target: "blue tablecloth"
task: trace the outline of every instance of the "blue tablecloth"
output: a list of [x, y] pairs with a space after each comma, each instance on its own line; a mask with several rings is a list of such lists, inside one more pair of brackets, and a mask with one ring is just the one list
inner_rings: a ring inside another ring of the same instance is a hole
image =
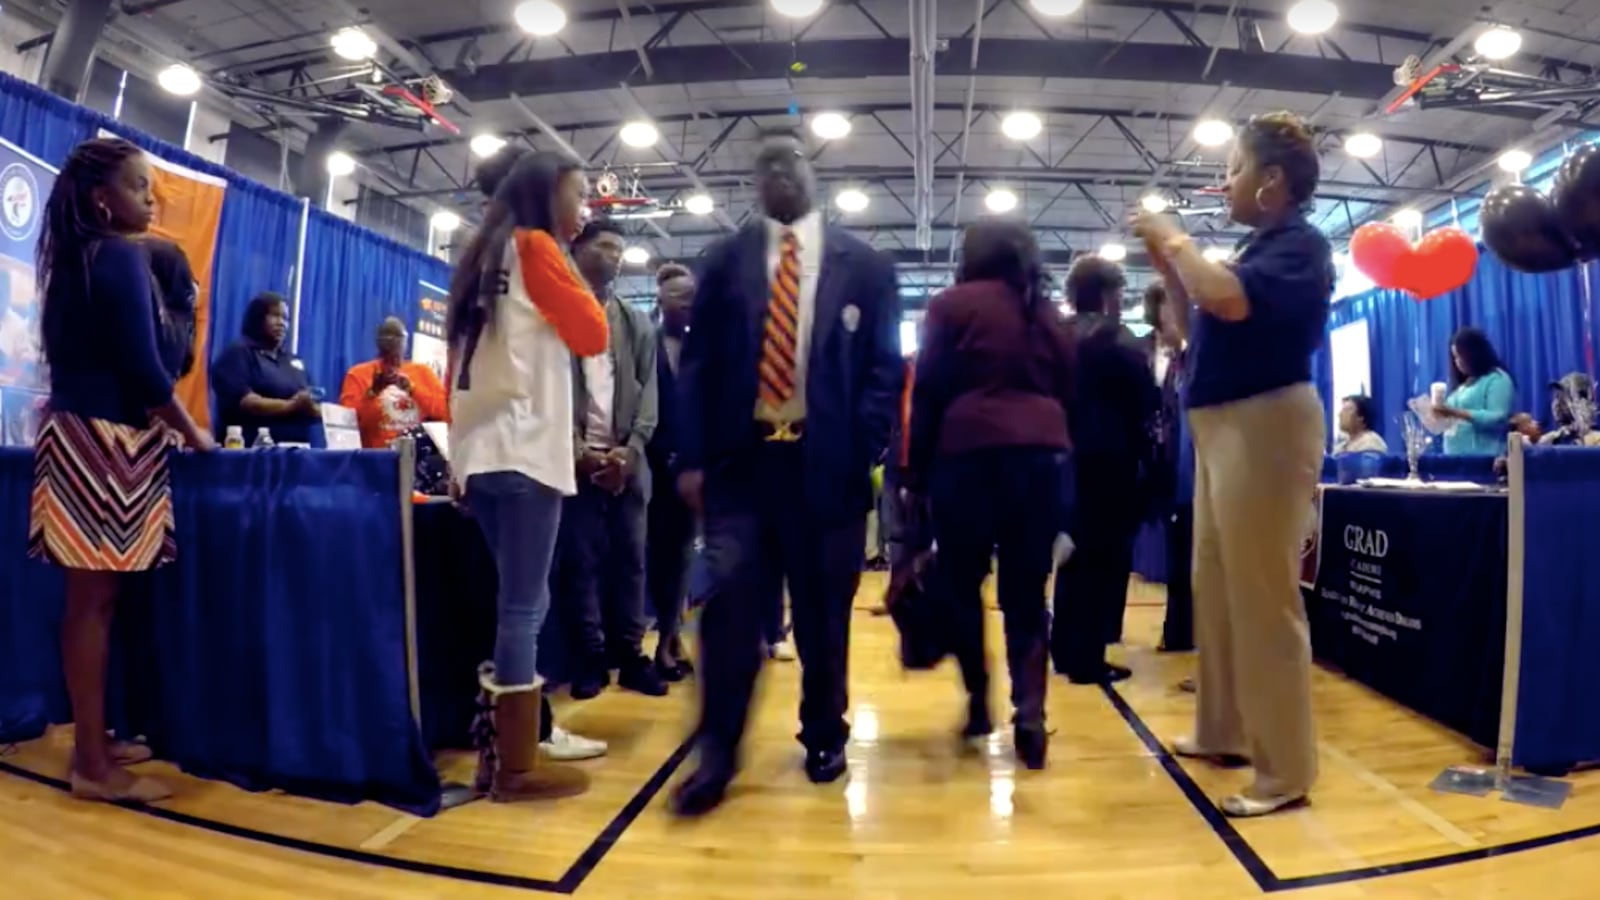
[[[397, 455], [391, 452], [276, 451], [174, 456], [173, 489], [180, 558], [157, 572], [119, 608], [118, 630], [137, 642], [122, 655], [128, 700], [116, 717], [147, 735], [157, 753], [196, 775], [226, 780], [252, 790], [273, 788], [339, 801], [375, 800], [426, 816], [438, 811], [439, 785], [409, 705]], [[62, 590], [59, 572], [24, 559], [32, 458], [29, 450], [6, 448], [0, 456], [0, 602], [0, 691], [0, 741], [37, 737], [48, 722], [68, 719], [57, 649]]]

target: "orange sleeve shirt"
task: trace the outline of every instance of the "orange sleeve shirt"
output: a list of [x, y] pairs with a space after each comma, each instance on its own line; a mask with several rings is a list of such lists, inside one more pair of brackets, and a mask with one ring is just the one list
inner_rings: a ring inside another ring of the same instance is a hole
[[545, 231], [520, 229], [515, 232], [515, 242], [524, 288], [545, 319], [550, 323], [572, 354], [581, 357], [595, 356], [607, 350], [608, 326], [605, 312], [588, 287], [574, 271], [556, 241]]
[[425, 364], [414, 362], [401, 362], [398, 372], [411, 386], [409, 394], [397, 385], [390, 385], [375, 395], [371, 389], [383, 363], [374, 359], [351, 368], [344, 379], [339, 403], [356, 411], [363, 447], [374, 449], [386, 448], [398, 437], [426, 421], [449, 422], [448, 395], [432, 369]]

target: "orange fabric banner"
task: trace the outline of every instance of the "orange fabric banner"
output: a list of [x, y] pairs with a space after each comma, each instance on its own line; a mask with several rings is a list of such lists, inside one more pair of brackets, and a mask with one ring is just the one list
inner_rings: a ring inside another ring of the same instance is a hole
[[226, 181], [196, 172], [150, 155], [157, 210], [151, 232], [180, 246], [186, 254], [197, 283], [195, 322], [195, 367], [176, 386], [177, 397], [203, 431], [211, 431], [208, 373], [210, 298], [215, 255]]

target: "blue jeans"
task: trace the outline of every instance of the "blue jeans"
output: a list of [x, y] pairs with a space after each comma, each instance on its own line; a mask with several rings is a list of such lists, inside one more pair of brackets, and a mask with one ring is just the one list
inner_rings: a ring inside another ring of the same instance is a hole
[[517, 472], [503, 471], [469, 476], [466, 486], [466, 502], [482, 529], [495, 560], [498, 576], [496, 643], [494, 653], [497, 683], [506, 686], [533, 684], [537, 668], [538, 637], [550, 606], [549, 579], [563, 502], [560, 492]]

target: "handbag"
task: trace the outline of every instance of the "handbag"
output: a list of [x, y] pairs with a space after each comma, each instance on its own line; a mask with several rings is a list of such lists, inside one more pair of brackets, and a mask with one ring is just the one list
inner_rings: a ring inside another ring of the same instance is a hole
[[414, 490], [427, 496], [451, 496], [451, 476], [448, 460], [426, 430], [420, 426], [415, 426], [404, 433], [401, 437], [411, 439], [415, 445]]
[[918, 553], [909, 564], [892, 573], [884, 604], [899, 634], [899, 655], [903, 667], [909, 670], [926, 670], [934, 668], [951, 652], [946, 616], [931, 588], [934, 583], [937, 552], [934, 547]]

